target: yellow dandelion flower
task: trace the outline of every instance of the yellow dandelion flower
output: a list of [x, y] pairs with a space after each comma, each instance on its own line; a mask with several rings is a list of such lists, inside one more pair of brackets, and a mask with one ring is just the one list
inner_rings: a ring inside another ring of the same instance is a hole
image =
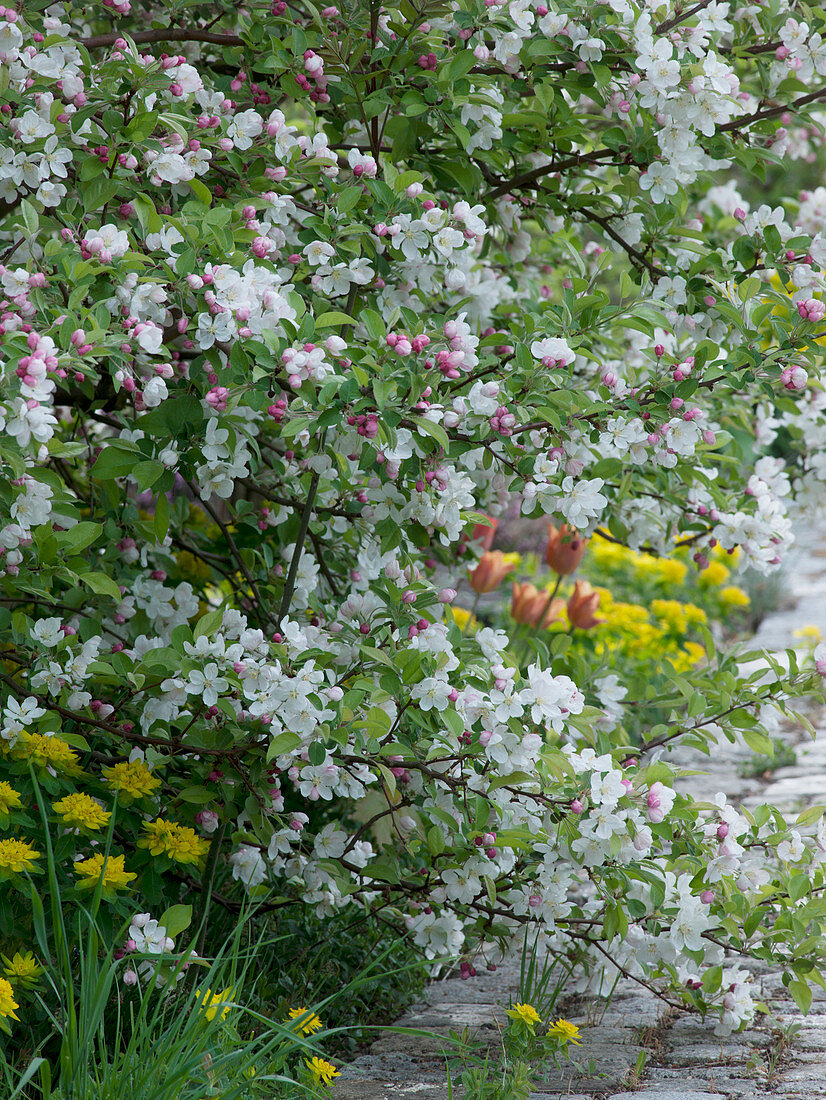
[[511, 1009], [507, 1010], [507, 1015], [511, 1018], [524, 1024], [532, 1030], [535, 1026], [541, 1022], [541, 1018], [534, 1007], [526, 1003], [517, 1003]]
[[302, 1007], [289, 1010], [287, 1022], [293, 1021], [297, 1021], [297, 1029], [307, 1036], [322, 1028], [322, 1023], [318, 1015], [306, 1008]]
[[579, 1027], [567, 1020], [560, 1018], [549, 1028], [548, 1035], [555, 1037], [565, 1043], [573, 1043], [577, 1045], [581, 1045]]
[[102, 768], [102, 775], [109, 785], [117, 790], [121, 796], [125, 795], [130, 799], [136, 800], [151, 796], [161, 786], [161, 782], [141, 760], [128, 761]]
[[14, 983], [26, 986], [35, 984], [43, 970], [31, 952], [22, 953], [18, 950], [11, 959], [0, 955], [4, 964], [3, 970], [6, 977]]
[[817, 644], [824, 639], [820, 628], [815, 625], [806, 625], [795, 631], [792, 636], [800, 638], [807, 643]]
[[7, 980], [0, 978], [0, 1018], [10, 1018], [15, 1020], [19, 1020], [14, 1011], [20, 1007], [14, 999], [14, 994], [12, 986]]
[[22, 804], [19, 793], [6, 781], [0, 781], [0, 815], [8, 814], [10, 810], [20, 808]]
[[75, 792], [54, 803], [53, 808], [61, 817], [64, 824], [70, 827], [93, 832], [99, 830], [107, 825], [111, 816], [110, 812], [103, 809], [95, 799], [83, 793]]
[[722, 588], [719, 593], [720, 598], [725, 605], [731, 608], [743, 607], [748, 607], [751, 601], [749, 595], [741, 588], [733, 585]]
[[332, 1084], [333, 1078], [337, 1077], [341, 1075], [334, 1065], [318, 1057], [314, 1057], [306, 1062], [315, 1083], [328, 1087]]
[[125, 856], [121, 855], [105, 857], [101, 852], [89, 858], [75, 861], [73, 865], [76, 873], [82, 880], [78, 885], [83, 889], [95, 889], [102, 877], [102, 887], [104, 891], [109, 892], [129, 888], [131, 882], [138, 876], [134, 873], [126, 871], [124, 866]]
[[40, 852], [27, 842], [14, 839], [0, 840], [0, 871], [16, 873], [35, 870], [34, 861], [40, 858]]
[[209, 987], [204, 990], [196, 989], [197, 1007], [208, 1021], [213, 1021], [220, 1010], [221, 1021], [225, 1020], [231, 1009], [238, 1006], [234, 1003], [235, 989], [231, 988], [214, 993]]

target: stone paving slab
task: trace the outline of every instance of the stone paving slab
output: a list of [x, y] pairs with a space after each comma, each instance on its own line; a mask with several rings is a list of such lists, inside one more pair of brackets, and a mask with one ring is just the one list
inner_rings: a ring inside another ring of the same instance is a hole
[[334, 1093], [336, 1100], [409, 1100], [450, 1100], [448, 1088], [442, 1085], [432, 1085], [417, 1081], [406, 1084], [390, 1081], [372, 1080], [359, 1078], [350, 1080], [343, 1080], [337, 1083]]
[[668, 1087], [660, 1086], [648, 1087], [638, 1091], [626, 1092], [612, 1096], [608, 1100], [727, 1100], [725, 1094], [700, 1091], [690, 1085], [683, 1088], [677, 1084]]

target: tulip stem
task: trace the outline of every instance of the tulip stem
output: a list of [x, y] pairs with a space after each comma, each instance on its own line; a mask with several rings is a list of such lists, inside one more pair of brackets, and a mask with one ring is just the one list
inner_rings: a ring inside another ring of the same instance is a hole
[[461, 632], [463, 636], [468, 630], [474, 619], [480, 598], [481, 594], [480, 592], [476, 592], [469, 617]]
[[556, 582], [540, 617], [537, 626], [541, 627], [548, 612], [559, 590], [562, 580], [562, 575], [557, 575]]

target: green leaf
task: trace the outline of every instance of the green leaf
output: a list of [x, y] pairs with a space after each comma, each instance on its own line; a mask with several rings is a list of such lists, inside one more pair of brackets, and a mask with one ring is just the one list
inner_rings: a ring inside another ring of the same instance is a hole
[[329, 311], [320, 315], [315, 321], [316, 327], [318, 328], [342, 325], [352, 325], [356, 323], [355, 319], [343, 312], [339, 311]]
[[450, 443], [447, 433], [442, 425], [423, 418], [415, 418], [415, 422], [417, 429], [421, 433], [427, 434], [437, 441], [444, 450], [449, 451]]
[[370, 707], [365, 718], [365, 725], [369, 736], [374, 737], [382, 737], [388, 733], [391, 727], [392, 723], [390, 716], [385, 710], [380, 707]]
[[267, 757], [268, 761], [279, 755], [290, 752], [303, 742], [300, 736], [290, 731], [285, 731], [274, 737], [269, 746]]
[[126, 136], [130, 141], [137, 142], [141, 142], [152, 134], [157, 124], [158, 116], [156, 112], [144, 112], [133, 117], [129, 122], [126, 128]]
[[165, 473], [165, 468], [161, 462], [154, 460], [147, 460], [138, 462], [134, 465], [131, 471], [131, 475], [136, 482], [139, 490], [144, 491], [150, 488]]
[[203, 786], [191, 786], [181, 790], [178, 794], [179, 799], [192, 804], [202, 805], [214, 800], [215, 796], [215, 792]]
[[165, 910], [159, 919], [158, 924], [166, 929], [167, 937], [175, 938], [189, 927], [192, 917], [192, 905], [176, 904]]
[[364, 325], [368, 333], [373, 340], [383, 340], [386, 333], [385, 323], [379, 314], [375, 311], [365, 307], [359, 314], [359, 319]]
[[76, 554], [92, 544], [103, 532], [103, 525], [87, 521], [83, 521], [57, 535], [58, 544], [71, 554]]
[[343, 189], [335, 198], [335, 206], [338, 213], [346, 213], [355, 207], [363, 196], [363, 190], [362, 185], [354, 185]]
[[441, 829], [438, 826], [434, 825], [428, 829], [426, 836], [427, 845], [432, 855], [436, 856], [442, 853], [445, 848], [445, 840]]
[[106, 480], [127, 475], [133, 470], [136, 464], [136, 456], [140, 454], [137, 449], [122, 443], [108, 445], [98, 456], [92, 468], [92, 476], [99, 479]]
[[812, 1002], [813, 993], [809, 986], [805, 982], [796, 980], [791, 982], [788, 987], [790, 993], [801, 1012], [805, 1015], [807, 1015]]
[[312, 741], [308, 748], [308, 759], [311, 765], [315, 766], [319, 766], [323, 764], [327, 756], [327, 749], [325, 744], [320, 741]]
[[97, 178], [83, 185], [83, 201], [85, 209], [91, 212], [99, 209], [116, 197], [123, 187], [121, 182], [102, 177]]
[[20, 203], [21, 212], [26, 230], [32, 236], [37, 234], [39, 226], [39, 217], [35, 208], [28, 200], [24, 199]]
[[765, 734], [756, 729], [745, 729], [741, 727], [740, 732], [743, 739], [750, 748], [756, 753], [772, 757], [774, 752], [774, 747], [770, 738]]
[[188, 181], [191, 190], [198, 200], [208, 206], [211, 204], [212, 194], [203, 182], [196, 178]]
[[713, 994], [720, 989], [722, 981], [722, 967], [719, 964], [708, 969], [703, 973], [702, 980], [702, 986], [704, 991], [708, 994]]
[[94, 592], [101, 595], [108, 595], [120, 605], [123, 598], [118, 584], [110, 577], [102, 572], [91, 571], [80, 575], [79, 580], [86, 585]]
[[221, 628], [223, 620], [224, 612], [222, 608], [218, 608], [209, 612], [200, 618], [195, 627], [193, 636], [195, 640], [202, 636], [211, 635]]
[[799, 826], [808, 825], [820, 820], [826, 809], [823, 805], [814, 805], [802, 811], [797, 818], [795, 824]]
[[168, 531], [170, 518], [170, 507], [168, 499], [165, 493], [160, 493], [155, 502], [155, 511], [153, 525], [155, 534], [158, 542], [162, 543], [166, 537]]

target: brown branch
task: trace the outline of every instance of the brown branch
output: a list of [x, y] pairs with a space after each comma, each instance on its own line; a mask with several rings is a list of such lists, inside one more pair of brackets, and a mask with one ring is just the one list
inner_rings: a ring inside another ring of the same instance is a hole
[[578, 212], [587, 220], [600, 226], [606, 235], [616, 242], [638, 266], [642, 266], [655, 278], [665, 277], [667, 272], [649, 260], [643, 253], [624, 240], [611, 225], [608, 219], [587, 208], [570, 206], [571, 212]]
[[654, 34], [659, 35], [663, 35], [676, 26], [684, 22], [692, 16], [708, 6], [711, 0], [701, 0], [697, 4], [681, 13], [658, 25], [654, 30]]
[[810, 104], [826, 98], [826, 86], [816, 91], [801, 97], [791, 103], [768, 108], [740, 118], [721, 125], [716, 128], [716, 133], [735, 131], [754, 122], [778, 116], [788, 111], [797, 110]]
[[[235, 34], [213, 32], [196, 28], [163, 28], [154, 30], [137, 32], [128, 36], [137, 44], [172, 42], [200, 42], [228, 46], [245, 46], [245, 41]], [[88, 49], [111, 46], [124, 34], [113, 32], [81, 39], [79, 43]]]
[[212, 506], [208, 499], [201, 496], [196, 484], [189, 482], [190, 488], [200, 502], [221, 530], [223, 535], [227, 542], [232, 555], [251, 590], [260, 616], [267, 622], [272, 622], [255, 581], [251, 575], [242, 557], [238, 547], [227, 524], [222, 520], [219, 514]]
[[545, 175], [561, 172], [571, 168], [589, 164], [595, 164], [608, 157], [613, 157], [617, 155], [616, 150], [606, 149], [599, 149], [589, 153], [580, 153], [561, 161], [555, 161], [516, 176], [511, 179], [500, 184], [482, 198], [486, 201], [491, 201], [511, 191], [532, 186]]

